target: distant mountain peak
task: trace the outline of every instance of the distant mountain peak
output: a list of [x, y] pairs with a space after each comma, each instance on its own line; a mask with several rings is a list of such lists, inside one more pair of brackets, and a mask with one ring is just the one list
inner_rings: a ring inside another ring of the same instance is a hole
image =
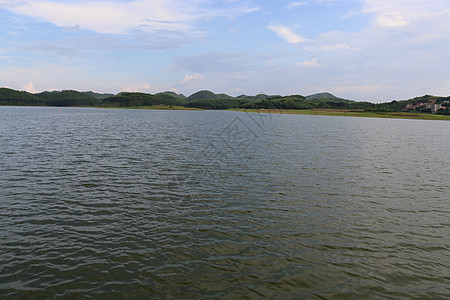
[[190, 101], [197, 100], [215, 99], [234, 98], [226, 94], [216, 94], [208, 90], [202, 90], [193, 94], [186, 98], [186, 100]]
[[155, 94], [158, 95], [162, 94], [171, 96], [178, 99], [185, 100], [186, 98], [186, 96], [180, 93], [180, 94], [177, 93], [173, 91], [164, 91], [166, 92], [162, 92]]
[[328, 92], [319, 92], [321, 93], [317, 93], [307, 96], [306, 99], [309, 100], [324, 98], [334, 99], [337, 98], [339, 99], [339, 97], [337, 97], [332, 94]]
[[306, 99], [308, 101], [324, 101], [343, 102], [354, 102], [354, 101], [338, 97], [328, 92], [320, 92], [322, 93], [318, 93], [307, 96]]

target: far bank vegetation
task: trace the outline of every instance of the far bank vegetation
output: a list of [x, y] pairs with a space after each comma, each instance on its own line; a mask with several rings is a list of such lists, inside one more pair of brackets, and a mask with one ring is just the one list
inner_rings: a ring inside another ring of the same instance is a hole
[[269, 110], [277, 109], [284, 110], [328, 110], [351, 111], [382, 112], [392, 112], [433, 113], [445, 115], [450, 115], [450, 97], [441, 97], [428, 95], [406, 100], [394, 100], [390, 102], [376, 104], [365, 101], [355, 101], [339, 98], [329, 93], [320, 93], [308, 96], [296, 95], [290, 95], [286, 96], [261, 94], [253, 96], [242, 95], [235, 97], [224, 94], [216, 94], [210, 91], [200, 91], [187, 97], [173, 92], [165, 92], [154, 94], [131, 92], [123, 92], [116, 95], [90, 92], [82, 92], [71, 90], [44, 92], [36, 94], [5, 88], [0, 88], [0, 105], [25, 106], [52, 106], [65, 107], [69, 106], [92, 107], [121, 107], [125, 108], [134, 107], [179, 107], [220, 110], [230, 109]]

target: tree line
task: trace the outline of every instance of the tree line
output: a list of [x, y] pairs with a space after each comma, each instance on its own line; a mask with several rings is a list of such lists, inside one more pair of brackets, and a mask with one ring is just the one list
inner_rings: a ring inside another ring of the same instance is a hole
[[232, 97], [225, 94], [215, 94], [209, 91], [200, 91], [188, 97], [171, 92], [152, 94], [133, 92], [123, 92], [116, 95], [110, 94], [101, 94], [90, 92], [80, 92], [72, 90], [67, 90], [51, 92], [44, 92], [36, 94], [5, 88], [0, 88], [0, 105], [48, 106], [57, 106], [61, 107], [70, 106], [111, 107], [167, 106], [179, 106], [204, 109], [213, 109], [217, 110], [226, 109], [295, 109], [299, 110], [316, 109], [351, 110], [360, 110], [376, 112], [399, 112], [409, 110], [425, 112], [430, 112], [421, 104], [430, 103], [442, 104], [445, 108], [440, 109], [437, 113], [450, 114], [450, 109], [444, 105], [450, 101], [450, 97], [439, 97], [427, 95], [407, 100], [394, 101], [383, 103], [374, 103], [363, 101], [353, 101], [339, 98], [327, 93], [317, 94], [317, 97], [297, 95], [282, 96], [276, 95], [271, 96], [262, 94], [251, 96], [242, 95], [237, 97]]

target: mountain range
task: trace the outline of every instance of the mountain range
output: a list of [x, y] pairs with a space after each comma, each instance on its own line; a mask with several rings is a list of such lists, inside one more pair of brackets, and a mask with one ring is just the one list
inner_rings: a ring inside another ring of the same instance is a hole
[[7, 88], [0, 88], [0, 105], [45, 106], [80, 106], [103, 107], [120, 107], [175, 106], [208, 109], [229, 109], [233, 108], [246, 109], [335, 109], [396, 112], [405, 111], [431, 112], [431, 104], [441, 105], [434, 112], [438, 110], [444, 114], [450, 114], [450, 97], [442, 97], [426, 95], [407, 100], [394, 101], [383, 103], [374, 103], [362, 101], [356, 101], [340, 98], [328, 92], [317, 93], [309, 96], [295, 95], [286, 96], [259, 94], [254, 96], [242, 95], [235, 97], [224, 94], [216, 94], [207, 90], [198, 91], [187, 97], [170, 91], [153, 94], [134, 92], [123, 92], [116, 94], [106, 94], [89, 91], [81, 92], [73, 90], [49, 91], [33, 94], [23, 91], [19, 91]]
[[[83, 105], [89, 105], [93, 102], [102, 102], [106, 99], [125, 95], [136, 94], [147, 97], [152, 94], [123, 92], [116, 95], [109, 93], [100, 93], [89, 91], [81, 92], [73, 90], [53, 91], [46, 91], [34, 94], [23, 91], [19, 91], [7, 88], [0, 88], [0, 104], [20, 105], [22, 104], [41, 105], [64, 106], [71, 106], [73, 101]], [[168, 99], [167, 96], [171, 97], [175, 99], [189, 102], [199, 100], [229, 99], [252, 100], [250, 101], [263, 100], [282, 96], [274, 95], [259, 94], [254, 96], [242, 95], [235, 97], [223, 93], [217, 94], [207, 90], [201, 90], [187, 97], [182, 94], [178, 94], [174, 92], [169, 91], [158, 93], [152, 96], [157, 98], [162, 97]], [[329, 101], [340, 102], [352, 102], [351, 100], [343, 99], [335, 96], [327, 92], [310, 95], [305, 97], [306, 101], [319, 102]]]

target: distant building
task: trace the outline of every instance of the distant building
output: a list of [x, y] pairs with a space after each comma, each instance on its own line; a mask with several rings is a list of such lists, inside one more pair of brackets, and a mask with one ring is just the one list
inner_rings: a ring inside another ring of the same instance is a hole
[[441, 104], [437, 104], [433, 103], [430, 108], [431, 108], [431, 113], [435, 113], [442, 107]]
[[408, 103], [405, 108], [405, 110], [409, 110], [414, 108], [414, 106], [410, 103]]
[[[435, 113], [440, 109], [446, 109], [446, 107], [445, 107], [440, 104], [435, 104], [436, 100], [432, 99], [427, 103], [420, 102], [415, 105], [413, 105], [410, 103], [407, 104], [404, 109], [406, 111], [415, 109], [420, 110], [430, 109], [431, 113]], [[442, 103], [450, 103], [450, 101], [447, 100]]]

